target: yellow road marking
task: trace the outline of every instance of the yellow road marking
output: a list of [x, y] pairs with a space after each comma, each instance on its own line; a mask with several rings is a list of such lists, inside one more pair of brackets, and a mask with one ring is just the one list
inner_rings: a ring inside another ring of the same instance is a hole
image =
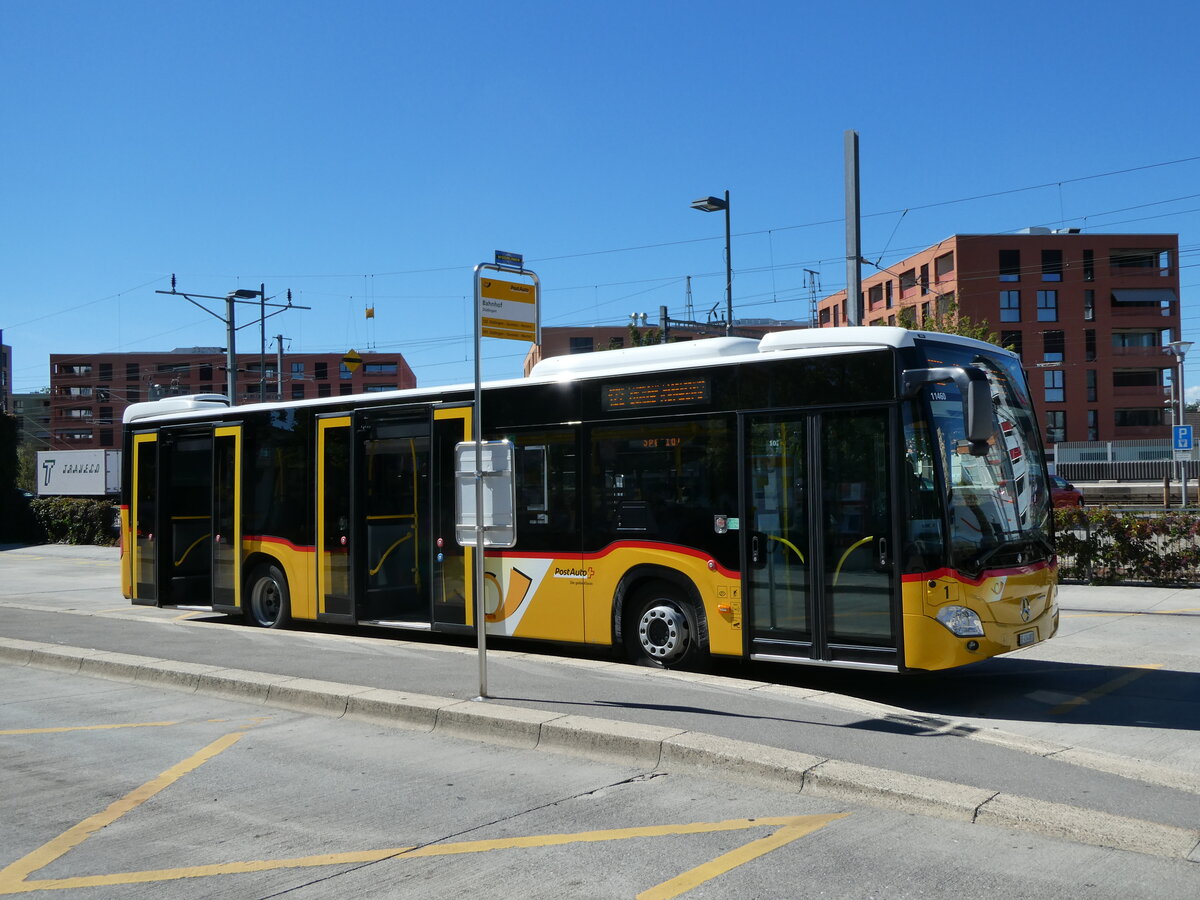
[[822, 828], [830, 822], [848, 815], [844, 813], [832, 815], [797, 817], [809, 820], [804, 824], [789, 825], [780, 828], [772, 834], [743, 845], [691, 870], [637, 895], [637, 900], [671, 900], [729, 871]]
[[164, 721], [162, 722], [131, 723], [78, 726], [67, 726], [43, 728], [0, 730], [0, 736], [64, 733], [68, 732], [150, 727], [164, 727], [178, 725], [180, 721]]
[[0, 894], [10, 894], [32, 889], [24, 880], [31, 874], [55, 861], [99, 831], [150, 799], [182, 777], [235, 744], [246, 732], [240, 731], [223, 736], [196, 753], [110, 804], [108, 808], [84, 820], [0, 871]]
[[[457, 843], [324, 854], [273, 860], [254, 860], [167, 869], [15, 882], [3, 878], [13, 866], [0, 872], [0, 894], [32, 891], [147, 883], [230, 874], [254, 873], [280, 869], [373, 863], [391, 859], [428, 858], [498, 850], [534, 848], [650, 837], [702, 834], [767, 827], [778, 827], [774, 834], [746, 845], [680, 877], [694, 876], [697, 871], [706, 873], [691, 885], [697, 885], [733, 868], [815, 831], [848, 813], [822, 815], [726, 820], [721, 822], [639, 827], [461, 842]], [[651, 890], [660, 892], [669, 885], [672, 892], [639, 895], [649, 897], [676, 897], [685, 890], [673, 880]]]
[[1084, 694], [1072, 698], [1064, 702], [1050, 711], [1050, 715], [1061, 715], [1121, 688], [1154, 670], [1162, 668], [1163, 664], [1149, 664], [1135, 667], [1116, 678], [1101, 685]]

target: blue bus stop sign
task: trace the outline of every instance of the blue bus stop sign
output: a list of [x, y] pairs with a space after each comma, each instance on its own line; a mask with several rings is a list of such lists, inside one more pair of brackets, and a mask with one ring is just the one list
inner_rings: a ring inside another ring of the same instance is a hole
[[1173, 449], [1180, 451], [1189, 451], [1193, 449], [1193, 425], [1177, 425], [1173, 427]]

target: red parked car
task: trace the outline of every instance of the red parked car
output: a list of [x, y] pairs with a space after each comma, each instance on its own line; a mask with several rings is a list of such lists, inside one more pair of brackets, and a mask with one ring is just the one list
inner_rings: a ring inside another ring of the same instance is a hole
[[1069, 507], [1080, 507], [1085, 506], [1082, 492], [1065, 479], [1055, 475], [1050, 475], [1052, 504], [1054, 508]]

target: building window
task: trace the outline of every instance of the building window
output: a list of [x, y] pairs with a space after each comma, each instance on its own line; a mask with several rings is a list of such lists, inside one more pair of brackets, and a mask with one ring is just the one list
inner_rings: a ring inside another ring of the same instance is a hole
[[1064, 402], [1065, 397], [1064, 378], [1064, 372], [1060, 370], [1044, 370], [1045, 402]]
[[925, 295], [929, 293], [929, 267], [927, 263], [920, 266], [920, 291], [921, 295]]
[[290, 367], [291, 375], [294, 377], [303, 377], [304, 375], [305, 366], [304, 362], [291, 362]]
[[213, 368], [211, 364], [200, 364], [198, 367], [198, 377], [200, 381], [211, 382], [213, 378]]
[[1086, 378], [1087, 402], [1097, 402], [1097, 371], [1089, 368], [1086, 372]]
[[1090, 282], [1095, 280], [1094, 250], [1085, 249], [1083, 252], [1083, 277], [1084, 281]]
[[100, 429], [99, 434], [100, 438], [99, 442], [101, 447], [113, 447], [114, 437], [113, 429]]
[[1020, 282], [1020, 250], [1005, 250], [1001, 249], [999, 253], [998, 268], [1000, 282]]
[[945, 279], [954, 269], [955, 265], [953, 252], [935, 258], [935, 280], [939, 282]]
[[344, 396], [353, 394], [353, 386], [351, 385], [344, 384], [339, 386], [339, 395]]
[[1058, 321], [1058, 305], [1057, 290], [1042, 290], [1037, 292], [1037, 320], [1042, 321], [1053, 322]]
[[327, 397], [331, 396], [331, 385], [326, 382], [317, 385], [318, 389], [318, 397]]
[[112, 424], [113, 420], [113, 407], [109, 406], [99, 406], [98, 424]]
[[303, 383], [297, 384], [293, 383], [290, 387], [290, 395], [292, 400], [301, 400], [305, 398], [305, 386]]
[[888, 280], [885, 284], [885, 306], [888, 308], [892, 308], [894, 304], [894, 281]]
[[[569, 354], [589, 353], [593, 351], [593, 341], [591, 337], [571, 337], [569, 344]], [[836, 319], [836, 309], [835, 311], [835, 321]]]
[[1065, 441], [1066, 433], [1066, 411], [1054, 410], [1046, 413], [1046, 437], [1048, 445]]
[[903, 299], [910, 290], [917, 286], [917, 278], [915, 269], [909, 269], [901, 274], [900, 279], [900, 294]]
[[1087, 441], [1099, 441], [1098, 426], [1098, 411], [1093, 409], [1087, 411]]
[[129, 387], [126, 391], [126, 399], [128, 403], [135, 403], [140, 402], [141, 396], [140, 388], [136, 387]]
[[140, 368], [138, 363], [134, 362], [126, 363], [126, 376], [127, 380], [137, 380], [140, 376]]
[[370, 384], [365, 386], [365, 392], [370, 393], [392, 391], [397, 390], [398, 386], [395, 384]]
[[819, 317], [819, 321], [820, 325], [828, 325], [830, 321], [831, 312], [830, 308], [825, 308], [820, 310]]
[[1063, 252], [1059, 249], [1042, 249], [1041, 254], [1041, 281], [1046, 282], [1061, 282], [1063, 269]]
[[1095, 291], [1089, 289], [1084, 291], [1084, 319], [1090, 321], [1095, 319]]
[[[314, 376], [316, 380], [326, 380], [328, 377], [328, 366], [326, 362], [319, 361], [314, 363]], [[328, 394], [324, 394], [323, 396], [328, 396]]]
[[1043, 333], [1043, 346], [1044, 352], [1043, 357], [1045, 362], [1061, 362], [1064, 360], [1065, 346], [1064, 331], [1055, 330], [1053, 331], [1047, 331]]
[[920, 304], [921, 322], [923, 324], [931, 319], [931, 304], [928, 302], [924, 302]]
[[74, 376], [91, 375], [93, 366], [89, 363], [79, 363], [77, 364], [59, 364], [56, 366], [57, 374], [65, 376]]
[[1096, 333], [1094, 329], [1085, 329], [1085, 361], [1094, 361], [1096, 358]]
[[213, 386], [210, 382], [210, 384], [203, 384], [199, 386], [198, 393], [213, 393]]
[[101, 363], [98, 365], [100, 381], [110, 381], [112, 377], [112, 363]]
[[394, 376], [398, 374], [398, 364], [395, 362], [380, 362], [378, 363], [366, 363], [363, 368], [366, 375], [389, 375]]
[[1000, 322], [1017, 322], [1021, 321], [1020, 307], [1020, 290], [1006, 290], [1000, 292]]
[[353, 374], [345, 362], [341, 362], [339, 365], [339, 378], [342, 380], [349, 380], [353, 378]]
[[877, 284], [872, 286], [868, 290], [868, 300], [871, 310], [883, 304], [883, 284]]
[[1164, 410], [1160, 408], [1136, 408], [1134, 409], [1118, 409], [1114, 411], [1114, 423], [1116, 427], [1132, 427], [1145, 428], [1162, 426]]
[[1161, 374], [1163, 370], [1153, 369], [1118, 369], [1113, 371], [1113, 388], [1130, 387], [1135, 388], [1156, 387], [1161, 386], [1162, 380]]
[[1023, 354], [1023, 336], [1021, 331], [1004, 331], [1001, 335], [1001, 346], [1011, 350], [1019, 356]]

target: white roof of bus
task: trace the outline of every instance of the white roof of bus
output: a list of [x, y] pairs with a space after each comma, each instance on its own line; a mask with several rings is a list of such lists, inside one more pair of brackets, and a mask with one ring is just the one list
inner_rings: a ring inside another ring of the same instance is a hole
[[[723, 337], [552, 357], [535, 364], [528, 377], [487, 382], [489, 388], [570, 381], [576, 378], [662, 371], [706, 365], [725, 365], [774, 353], [798, 356], [822, 356], [850, 352], [865, 352], [883, 347], [913, 347], [914, 338], [931, 338], [1011, 356], [1016, 355], [994, 345], [966, 337], [883, 326], [844, 326], [835, 328], [802, 329], [767, 333], [762, 339]], [[192, 419], [229, 406], [224, 395], [208, 394], [163, 399], [129, 405], [122, 417], [125, 423], [146, 419]], [[372, 401], [416, 399], [436, 403], [442, 394], [460, 394], [474, 389], [473, 383], [430, 388], [413, 388], [370, 394]], [[336, 405], [349, 399], [344, 395], [302, 400], [245, 404], [237, 409], [304, 408]]]

